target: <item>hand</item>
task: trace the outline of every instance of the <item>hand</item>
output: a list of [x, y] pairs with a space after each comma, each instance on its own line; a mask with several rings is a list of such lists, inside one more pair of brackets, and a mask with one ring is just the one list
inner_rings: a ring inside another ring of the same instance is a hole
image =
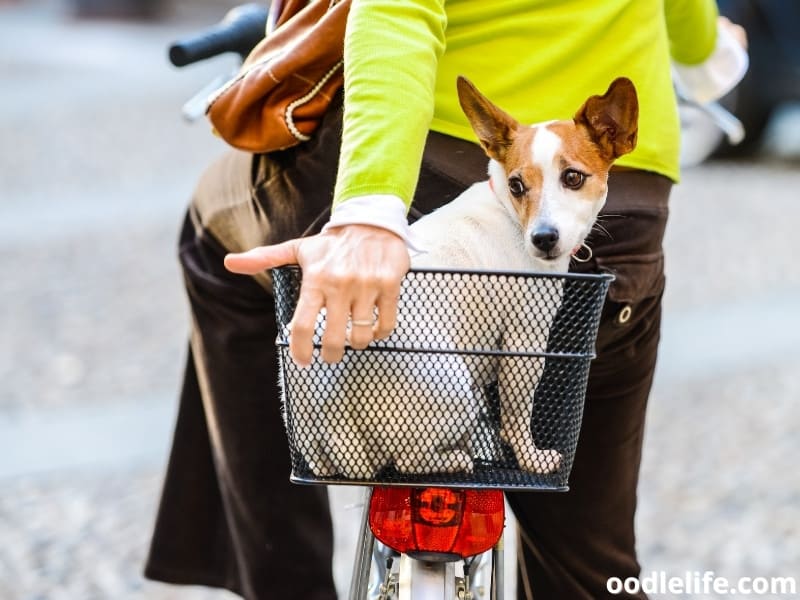
[[322, 308], [326, 308], [326, 325], [322, 340], [322, 358], [327, 362], [337, 362], [343, 357], [346, 340], [354, 349], [364, 349], [372, 340], [386, 338], [396, 326], [397, 305], [401, 282], [411, 265], [405, 242], [397, 235], [385, 229], [366, 225], [348, 225], [330, 229], [315, 236], [290, 240], [280, 244], [255, 248], [246, 252], [226, 255], [224, 265], [232, 272], [251, 275], [278, 266], [297, 264], [302, 268], [303, 278], [299, 298], [291, 325], [290, 355], [298, 365], [307, 366], [311, 364], [316, 319]]

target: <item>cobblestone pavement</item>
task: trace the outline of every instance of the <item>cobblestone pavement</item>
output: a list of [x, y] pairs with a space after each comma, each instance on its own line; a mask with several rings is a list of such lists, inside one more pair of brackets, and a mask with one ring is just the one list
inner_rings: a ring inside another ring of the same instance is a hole
[[[0, 37], [4, 58], [0, 65], [0, 270], [0, 337], [0, 599], [9, 600], [226, 600], [232, 594], [200, 588], [181, 588], [144, 581], [140, 574], [160, 488], [182, 363], [187, 320], [173, 243], [183, 207], [202, 165], [223, 148], [201, 125], [189, 129], [177, 117], [181, 100], [230, 63], [220, 62], [175, 73], [163, 60], [166, 42], [192, 25], [174, 20], [147, 25], [70, 21], [56, 1], [0, 6]], [[642, 475], [638, 532], [644, 574], [657, 569], [673, 576], [708, 570], [729, 578], [800, 575], [800, 472], [795, 462], [800, 446], [800, 356], [800, 318], [797, 314], [800, 272], [794, 259], [800, 173], [797, 163], [761, 160], [754, 163], [713, 163], [688, 171], [674, 195], [667, 241], [668, 277], [662, 357], [651, 402]], [[341, 546], [352, 534], [354, 491], [337, 489], [337, 522]], [[337, 575], [342, 583], [350, 567], [344, 549], [337, 556]], [[46, 55], [38, 51], [43, 38], [59, 51]]]

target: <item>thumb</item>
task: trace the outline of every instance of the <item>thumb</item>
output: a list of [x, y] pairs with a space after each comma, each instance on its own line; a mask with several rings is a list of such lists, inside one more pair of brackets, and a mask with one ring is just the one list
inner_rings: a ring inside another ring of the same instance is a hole
[[224, 266], [230, 271], [235, 273], [253, 275], [272, 268], [286, 265], [297, 264], [297, 254], [301, 239], [294, 239], [276, 245], [257, 247], [242, 253], [231, 253], [226, 255], [224, 259]]

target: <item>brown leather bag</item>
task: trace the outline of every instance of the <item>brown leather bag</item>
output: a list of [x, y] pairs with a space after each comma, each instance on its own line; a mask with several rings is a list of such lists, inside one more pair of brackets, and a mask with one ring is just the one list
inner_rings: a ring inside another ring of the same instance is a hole
[[343, 83], [343, 41], [350, 0], [273, 0], [270, 25], [266, 37], [257, 44], [245, 60], [237, 76], [213, 94], [208, 103], [207, 115], [217, 133], [232, 146], [252, 153], [264, 153], [287, 148], [308, 140], [319, 124], [332, 99]]

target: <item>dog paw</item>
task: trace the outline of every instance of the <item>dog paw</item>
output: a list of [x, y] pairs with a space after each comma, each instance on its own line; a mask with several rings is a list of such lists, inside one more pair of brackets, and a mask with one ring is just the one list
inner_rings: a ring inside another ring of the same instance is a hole
[[520, 469], [533, 473], [546, 474], [553, 473], [559, 470], [562, 460], [562, 456], [558, 451], [551, 449], [535, 449], [521, 454], [517, 453], [517, 459]]
[[308, 461], [309, 467], [316, 477], [330, 477], [336, 475], [337, 471], [334, 465], [330, 461], [320, 462], [312, 461]]
[[370, 481], [374, 479], [377, 470], [366, 465], [347, 465], [339, 469], [339, 470], [345, 478], [355, 481]]
[[442, 466], [442, 472], [452, 473], [459, 472], [464, 472], [471, 473], [473, 470], [473, 460], [471, 455], [466, 451], [462, 449], [454, 449], [449, 451], [445, 452], [440, 455], [440, 463]]
[[562, 460], [561, 454], [553, 449], [538, 449], [530, 435], [520, 435], [521, 428], [512, 429], [506, 428], [499, 432], [500, 438], [509, 445], [515, 456], [520, 469], [531, 473], [546, 474], [553, 473], [559, 470]]
[[302, 453], [308, 467], [316, 477], [330, 477], [336, 475], [337, 469], [334, 463], [326, 452], [316, 445], [315, 446], [303, 448]]

